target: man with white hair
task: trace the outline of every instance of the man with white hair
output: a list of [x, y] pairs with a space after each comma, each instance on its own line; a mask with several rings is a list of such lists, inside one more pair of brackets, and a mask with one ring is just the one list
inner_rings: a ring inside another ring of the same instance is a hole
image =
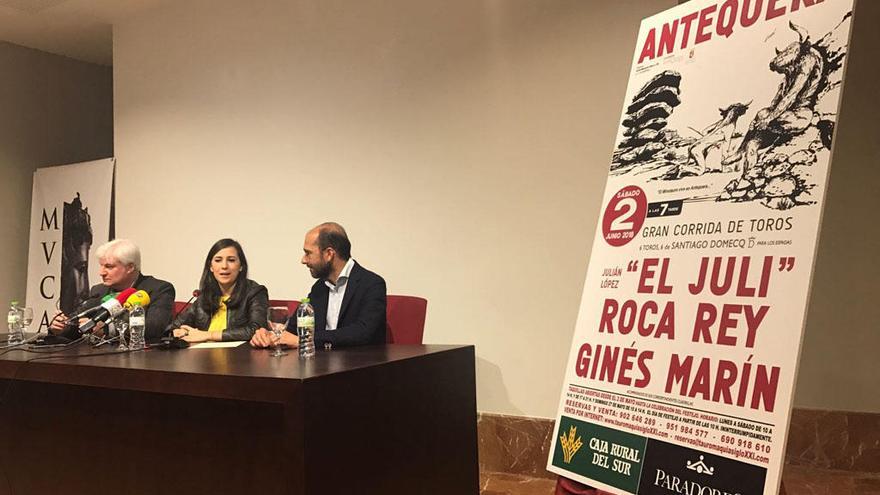
[[[150, 303], [146, 308], [145, 340], [154, 341], [159, 339], [172, 317], [175, 289], [170, 283], [141, 273], [141, 256], [139, 248], [129, 239], [116, 239], [99, 247], [96, 251], [100, 266], [99, 273], [103, 283], [91, 287], [88, 298], [80, 304], [75, 313], [98, 306], [107, 295], [118, 293], [129, 288], [146, 291], [150, 297]], [[57, 315], [50, 328], [50, 332], [69, 338], [76, 336], [77, 325], [66, 325], [67, 315]], [[100, 324], [96, 328], [99, 333], [103, 331]]]

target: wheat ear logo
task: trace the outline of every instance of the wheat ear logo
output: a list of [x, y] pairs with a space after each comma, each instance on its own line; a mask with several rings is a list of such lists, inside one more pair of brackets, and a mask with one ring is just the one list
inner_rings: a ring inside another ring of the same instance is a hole
[[564, 457], [564, 461], [566, 464], [570, 463], [575, 453], [580, 449], [583, 444], [580, 436], [575, 437], [577, 430], [577, 426], [570, 426], [568, 437], [564, 434], [559, 437], [560, 439]]

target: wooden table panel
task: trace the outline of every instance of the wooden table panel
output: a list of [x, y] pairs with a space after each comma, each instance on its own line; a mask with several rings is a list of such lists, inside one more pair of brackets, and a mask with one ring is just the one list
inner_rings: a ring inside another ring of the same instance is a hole
[[242, 348], [135, 352], [108, 354], [82, 347], [51, 355], [14, 351], [0, 355], [0, 494], [206, 493], [315, 494], [478, 494], [478, 481], [474, 356], [473, 347], [388, 345], [320, 352], [313, 360], [300, 360], [293, 351], [283, 358], [272, 358], [267, 351]]

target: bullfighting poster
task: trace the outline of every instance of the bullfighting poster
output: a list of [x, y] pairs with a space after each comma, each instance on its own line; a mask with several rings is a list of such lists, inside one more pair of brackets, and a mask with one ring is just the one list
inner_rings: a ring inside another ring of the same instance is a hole
[[777, 495], [780, 482], [795, 380], [841, 95], [854, 0], [693, 0], [642, 21], [640, 29], [565, 376], [547, 469], [615, 494]]
[[87, 298], [90, 286], [99, 283], [98, 264], [93, 255], [94, 249], [109, 240], [111, 232], [111, 206], [115, 160], [111, 158], [75, 164], [41, 168], [34, 171], [28, 264], [27, 303], [34, 311], [34, 324], [30, 330], [46, 331], [54, 315], [59, 311], [69, 314]]

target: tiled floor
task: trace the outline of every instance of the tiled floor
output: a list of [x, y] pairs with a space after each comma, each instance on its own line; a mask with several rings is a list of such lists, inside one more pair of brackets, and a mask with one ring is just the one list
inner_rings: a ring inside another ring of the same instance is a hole
[[[783, 477], [788, 495], [880, 495], [880, 473], [865, 474], [841, 471], [819, 470], [795, 466], [786, 466]], [[481, 495], [554, 495], [555, 480], [493, 472], [481, 473]]]

